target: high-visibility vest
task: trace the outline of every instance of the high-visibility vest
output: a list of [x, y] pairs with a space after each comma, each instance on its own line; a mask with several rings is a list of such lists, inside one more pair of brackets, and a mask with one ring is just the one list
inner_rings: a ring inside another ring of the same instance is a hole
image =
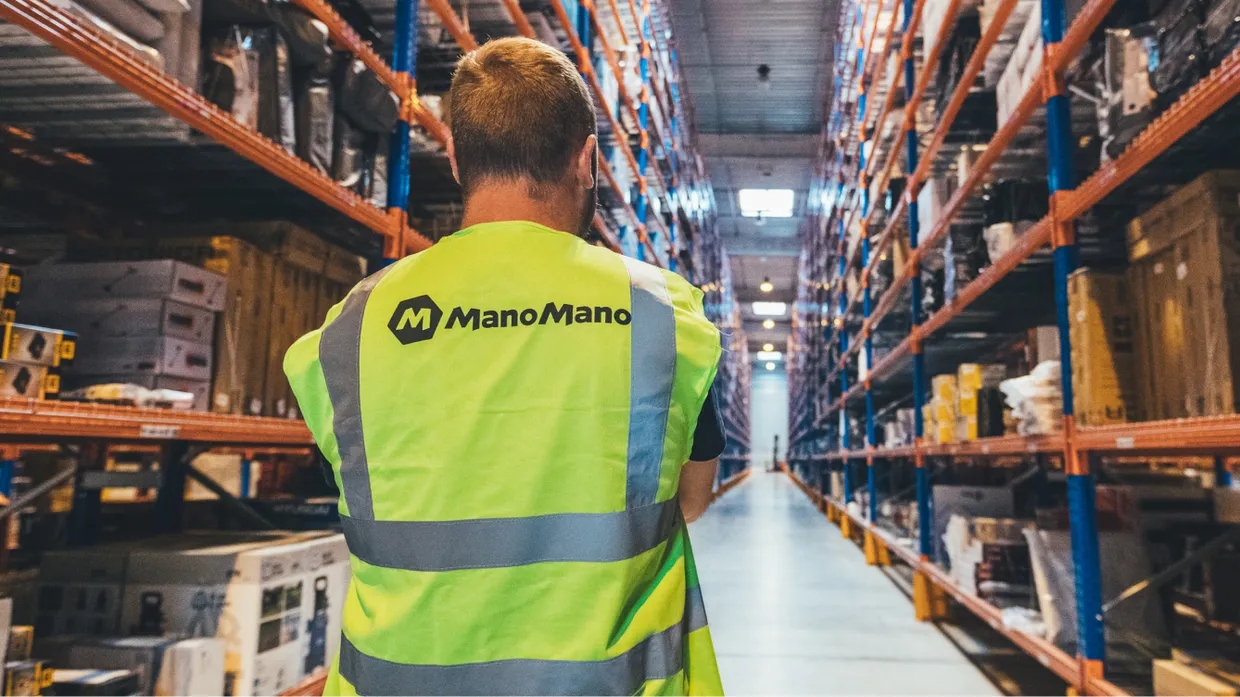
[[721, 352], [719, 332], [703, 315], [701, 292], [674, 274], [587, 244], [574, 236], [528, 222], [504, 222], [467, 228], [363, 281], [329, 312], [323, 327], [301, 338], [288, 352], [284, 366], [302, 412], [342, 491], [339, 509], [352, 560], [352, 580], [343, 609], [343, 634], [326, 689], [329, 694], [718, 694], [722, 692], [688, 537], [676, 497], [679, 478]]

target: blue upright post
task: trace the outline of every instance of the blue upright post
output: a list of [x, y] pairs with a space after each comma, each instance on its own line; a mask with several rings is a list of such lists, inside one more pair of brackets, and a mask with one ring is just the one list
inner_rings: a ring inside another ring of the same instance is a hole
[[1232, 485], [1232, 475], [1227, 466], [1227, 458], [1224, 456], [1217, 456], [1214, 458], [1215, 480], [1215, 488], [1230, 488]]
[[[1065, 468], [1067, 472], [1070, 522], [1078, 623], [1078, 652], [1084, 676], [1102, 676], [1105, 655], [1098, 534], [1096, 519], [1096, 487], [1088, 459], [1080, 457], [1076, 449], [1069, 313], [1067, 290], [1068, 277], [1079, 265], [1079, 249], [1075, 239], [1074, 221], [1060, 219], [1057, 203], [1063, 193], [1074, 188], [1072, 124], [1069, 101], [1062, 72], [1054, 71], [1049, 61], [1045, 61], [1044, 93], [1048, 95], [1046, 104], [1049, 171], [1048, 178], [1051, 201], [1055, 293], [1059, 334], [1065, 443]], [[1063, 0], [1041, 0], [1042, 36], [1047, 56], [1051, 56], [1063, 38], [1066, 25]]]
[[[911, 345], [913, 382], [914, 436], [914, 455], [916, 471], [916, 487], [919, 521], [919, 553], [924, 560], [930, 558], [933, 552], [931, 494], [928, 472], [922, 450], [924, 434], [925, 364], [921, 341], [915, 339]], [[910, 179], [906, 188], [910, 249], [915, 255], [919, 242], [919, 209], [917, 201], [917, 183], [911, 179], [919, 164], [919, 144], [914, 107], [908, 107], [906, 121], [906, 139], [907, 169]], [[916, 67], [908, 36], [912, 28], [915, 0], [903, 0], [903, 33], [906, 38], [904, 45], [910, 49], [904, 55], [904, 85], [906, 102], [911, 103], [916, 83]], [[911, 294], [911, 334], [919, 334], [922, 317], [922, 286], [919, 266], [912, 269], [910, 286]]]
[[407, 225], [407, 214], [410, 185], [410, 120], [412, 111], [407, 107], [416, 97], [416, 51], [418, 0], [397, 0], [392, 61], [392, 67], [398, 78], [410, 87], [409, 102], [403, 105], [389, 145], [387, 188], [387, 202], [389, 215], [398, 218], [401, 231], [394, 240], [395, 244], [385, 244], [383, 265], [391, 264], [405, 254], [403, 233]]
[[[840, 337], [840, 350], [842, 355], [848, 350], [848, 336], [845, 315], [847, 307], [847, 294], [845, 281], [846, 269], [846, 254], [839, 254], [838, 281], [841, 287], [840, 296], [840, 313], [836, 320], [839, 324], [837, 330]], [[851, 447], [850, 431], [847, 412], [847, 403], [842, 401], [839, 420], [841, 450], [845, 453], [845, 458]], [[845, 504], [852, 500], [854, 488], [851, 473], [851, 463], [846, 458], [844, 462], [844, 484]], [[841, 401], [848, 392], [848, 382], [847, 371], [843, 368], [840, 379]], [[839, 239], [843, 240], [846, 232], [841, 212], [839, 222]]]
[[[645, 230], [655, 257], [652, 261], [658, 262], [657, 234], [647, 226], [649, 202], [648, 185], [646, 178], [648, 166], [650, 145], [648, 128], [649, 122], [650, 76], [650, 45], [647, 31], [650, 12], [649, 0], [643, 0], [641, 14], [638, 20], [639, 50], [640, 48], [639, 69], [641, 84], [640, 102], [638, 106], [639, 136], [639, 148], [637, 157], [638, 169], [638, 192], [636, 210], [640, 224]], [[639, 259], [645, 259], [646, 252], [644, 246], [639, 244]]]

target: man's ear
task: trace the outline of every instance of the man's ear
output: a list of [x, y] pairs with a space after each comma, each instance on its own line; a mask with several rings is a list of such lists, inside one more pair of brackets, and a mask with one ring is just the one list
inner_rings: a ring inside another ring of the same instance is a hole
[[576, 160], [575, 172], [578, 186], [583, 189], [590, 189], [594, 187], [596, 173], [594, 169], [595, 157], [597, 152], [598, 142], [595, 135], [589, 135]]
[[460, 185], [460, 178], [458, 170], [454, 147], [454, 140], [450, 134], [446, 144], [446, 149], [450, 163], [452, 174], [458, 185]]

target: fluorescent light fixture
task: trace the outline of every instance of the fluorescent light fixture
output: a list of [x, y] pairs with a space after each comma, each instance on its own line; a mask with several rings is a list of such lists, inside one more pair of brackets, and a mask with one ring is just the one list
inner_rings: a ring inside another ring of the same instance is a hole
[[763, 351], [757, 353], [757, 359], [760, 361], [778, 361], [782, 360], [782, 353], [777, 351]]
[[752, 309], [755, 315], [764, 316], [777, 316], [781, 317], [787, 315], [787, 304], [783, 302], [765, 302], [760, 301], [752, 303]]
[[766, 370], [770, 371], [774, 371], [776, 368], [776, 364], [772, 362], [769, 362], [765, 364], [765, 366]]
[[738, 200], [741, 210], [742, 216], [752, 218], [789, 218], [793, 216], [794, 198], [794, 191], [790, 189], [741, 189], [738, 193]]
[[763, 328], [769, 330], [774, 329], [775, 325], [774, 320], [768, 319], [762, 323]]

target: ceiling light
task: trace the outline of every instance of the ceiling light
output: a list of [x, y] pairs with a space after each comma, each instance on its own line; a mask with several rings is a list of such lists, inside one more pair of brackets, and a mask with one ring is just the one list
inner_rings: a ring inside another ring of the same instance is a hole
[[762, 327], [768, 330], [774, 329], [775, 325], [774, 320], [768, 319], [762, 322]]
[[738, 201], [743, 217], [764, 219], [771, 218], [790, 218], [793, 214], [794, 200], [795, 196], [793, 189], [740, 189], [738, 193]]
[[787, 313], [787, 304], [783, 302], [754, 302], [752, 305], [752, 310], [755, 315], [764, 316], [785, 316]]
[[760, 291], [764, 293], [769, 293], [773, 291], [774, 287], [769, 277], [766, 277], [759, 287]]
[[762, 351], [757, 354], [757, 359], [761, 361], [777, 361], [782, 360], [782, 353], [775, 351]]
[[774, 371], [776, 368], [776, 364], [772, 362], [769, 362], [765, 364], [765, 366], [766, 370], [770, 371]]
[[762, 350], [767, 352], [775, 350], [774, 349], [774, 345], [771, 343], [767, 343], [763, 345]]

